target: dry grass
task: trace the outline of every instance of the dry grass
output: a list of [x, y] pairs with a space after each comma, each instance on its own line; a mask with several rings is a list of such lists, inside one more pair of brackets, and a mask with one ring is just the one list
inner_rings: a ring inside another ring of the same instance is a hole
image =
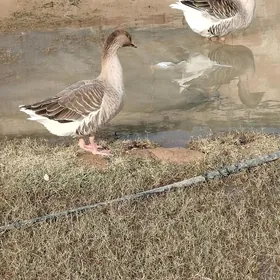
[[[60, 219], [55, 223], [45, 223], [32, 228], [7, 232], [1, 236], [0, 278], [5, 279], [202, 279], [280, 279], [280, 223], [279, 162], [275, 162], [222, 180], [217, 180], [210, 183], [144, 200], [99, 209], [77, 218]], [[271, 136], [253, 133], [246, 134], [234, 133], [233, 134], [193, 141], [189, 147], [205, 152], [205, 159], [203, 163], [180, 165], [164, 164], [154, 160], [132, 158], [121, 153], [132, 145], [118, 141], [107, 144], [116, 151], [116, 156], [110, 160], [108, 169], [102, 171], [86, 165], [76, 157], [77, 149], [73, 144], [56, 146], [43, 140], [8, 140], [0, 142], [0, 198], [1, 224], [95, 202], [102, 201], [183, 179], [243, 159], [279, 150], [279, 140]], [[49, 174], [50, 181], [44, 181], [44, 174]]]

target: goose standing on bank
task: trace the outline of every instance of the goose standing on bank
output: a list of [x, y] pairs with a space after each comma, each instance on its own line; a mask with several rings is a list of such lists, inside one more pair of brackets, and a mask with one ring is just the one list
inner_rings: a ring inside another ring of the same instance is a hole
[[[82, 149], [93, 153], [94, 154], [107, 155], [111, 152], [107, 150], [98, 150], [99, 146], [96, 145], [94, 138], [97, 129], [112, 119], [122, 109], [124, 93], [122, 70], [120, 62], [117, 55], [117, 50], [122, 47], [137, 47], [133, 42], [129, 33], [124, 30], [116, 30], [108, 37], [103, 46], [102, 63], [102, 67], [100, 75], [94, 80], [83, 80], [73, 84], [62, 91], [55, 96], [34, 104], [20, 106], [21, 110], [31, 116], [28, 120], [33, 120], [42, 124], [53, 134], [60, 136], [68, 136], [79, 137], [79, 145]], [[85, 143], [85, 137], [89, 137], [89, 145]]]
[[192, 30], [202, 36], [210, 39], [219, 38], [220, 40], [224, 40], [224, 36], [239, 29], [247, 28], [251, 23], [254, 15], [255, 5], [255, 0], [188, 0], [184, 1], [177, 1], [177, 3], [169, 5], [171, 8], [183, 11], [185, 19]]

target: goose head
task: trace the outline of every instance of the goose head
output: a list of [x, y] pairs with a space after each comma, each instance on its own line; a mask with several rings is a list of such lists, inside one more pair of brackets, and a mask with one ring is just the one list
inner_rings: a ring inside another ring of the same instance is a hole
[[116, 30], [110, 34], [106, 40], [104, 46], [104, 52], [110, 52], [110, 50], [116, 50], [122, 47], [132, 47], [137, 48], [137, 46], [133, 41], [131, 35], [125, 30]]

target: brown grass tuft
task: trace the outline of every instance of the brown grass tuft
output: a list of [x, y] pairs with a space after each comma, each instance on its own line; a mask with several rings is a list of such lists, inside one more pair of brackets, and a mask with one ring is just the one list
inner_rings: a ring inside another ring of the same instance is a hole
[[[215, 180], [210, 183], [138, 201], [101, 208], [79, 217], [62, 219], [52, 223], [44, 223], [27, 229], [15, 230], [1, 234], [0, 263], [0, 279], [195, 279], [279, 279], [280, 271], [280, 212], [279, 171], [280, 163], [276, 161], [240, 174], [234, 175], [222, 180]], [[20, 219], [24, 219], [91, 203], [103, 201], [188, 178], [216, 168], [244, 159], [273, 152], [279, 149], [279, 140], [275, 137], [257, 133], [233, 133], [206, 139], [195, 140], [189, 145], [193, 149], [204, 152], [205, 160], [201, 163], [180, 165], [163, 163], [150, 159], [142, 159], [122, 155], [125, 150], [136, 145], [131, 142], [116, 141], [106, 144], [116, 152], [116, 156], [108, 161], [108, 169], [100, 170], [86, 164], [77, 155], [78, 150], [74, 144], [56, 146], [44, 140], [26, 139], [0, 141], [0, 220], [2, 225]], [[136, 147], [148, 147], [139, 143]]]

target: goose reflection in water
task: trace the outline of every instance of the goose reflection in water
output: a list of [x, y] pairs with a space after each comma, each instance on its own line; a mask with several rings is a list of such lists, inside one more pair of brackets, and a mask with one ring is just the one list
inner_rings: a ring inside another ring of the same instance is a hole
[[219, 89], [222, 85], [227, 85], [236, 79], [237, 83], [237, 90], [239, 99], [245, 107], [251, 109], [257, 107], [263, 98], [264, 92], [250, 92], [250, 80], [251, 82], [255, 72], [255, 65], [253, 53], [249, 48], [241, 45], [222, 45], [205, 55], [198, 53], [190, 54], [187, 60], [182, 61], [178, 63], [166, 62], [162, 62], [152, 66], [153, 71], [158, 70], [169, 70], [182, 73], [182, 78], [172, 80], [180, 86], [179, 92], [190, 97], [194, 95], [201, 100], [206, 98], [208, 101], [219, 98], [220, 94]]

